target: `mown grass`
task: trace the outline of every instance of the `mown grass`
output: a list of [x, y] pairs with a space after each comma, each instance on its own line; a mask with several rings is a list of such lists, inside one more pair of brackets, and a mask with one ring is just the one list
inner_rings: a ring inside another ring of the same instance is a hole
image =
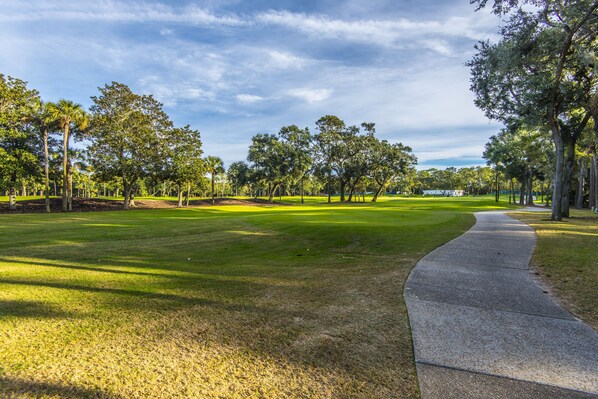
[[571, 210], [571, 218], [567, 218], [560, 222], [551, 222], [549, 213], [518, 213], [513, 215], [535, 229], [538, 236], [538, 241], [531, 263], [536, 269], [543, 281], [550, 285], [556, 295], [570, 311], [598, 330], [598, 259], [597, 255], [598, 243], [598, 215], [587, 210]]
[[418, 397], [410, 333], [402, 292], [409, 271], [420, 257], [469, 228], [475, 220], [470, 212], [497, 208], [490, 198], [435, 199], [388, 199], [377, 204], [207, 207], [203, 208], [59, 214], [0, 215], [0, 397], [47, 398], [315, 398], [352, 397], [359, 398]]

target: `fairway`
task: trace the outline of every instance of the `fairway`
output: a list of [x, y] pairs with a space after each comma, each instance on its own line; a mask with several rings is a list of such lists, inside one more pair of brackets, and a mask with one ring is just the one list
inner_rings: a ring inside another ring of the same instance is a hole
[[468, 229], [474, 222], [473, 212], [507, 207], [488, 198], [385, 199], [379, 203], [209, 207], [178, 209], [23, 215], [0, 215], [0, 397], [115, 398], [241, 398], [418, 397], [409, 326], [402, 292], [407, 275], [420, 257]]

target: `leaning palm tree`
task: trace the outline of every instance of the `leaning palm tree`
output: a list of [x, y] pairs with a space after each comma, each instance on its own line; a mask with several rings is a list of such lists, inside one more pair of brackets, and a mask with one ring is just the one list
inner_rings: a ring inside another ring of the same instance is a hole
[[49, 115], [56, 120], [58, 124], [63, 131], [63, 181], [62, 204], [62, 211], [72, 210], [72, 204], [71, 189], [68, 178], [69, 172], [68, 148], [70, 139], [69, 135], [72, 128], [77, 128], [83, 131], [87, 126], [89, 119], [86, 113], [80, 104], [77, 104], [69, 100], [61, 99], [59, 102], [49, 107]]
[[207, 156], [205, 159], [205, 165], [207, 170], [211, 176], [211, 200], [213, 205], [215, 201], [214, 197], [215, 195], [215, 176], [219, 174], [224, 172], [223, 162], [221, 158], [214, 156]]

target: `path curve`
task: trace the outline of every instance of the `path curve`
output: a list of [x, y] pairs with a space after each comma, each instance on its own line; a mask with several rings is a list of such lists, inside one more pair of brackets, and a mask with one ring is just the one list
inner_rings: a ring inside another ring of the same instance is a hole
[[418, 378], [423, 399], [512, 398], [598, 398], [598, 333], [555, 303], [535, 282], [528, 266], [535, 246], [536, 236], [532, 228], [502, 212], [476, 212], [477, 223], [466, 233], [432, 252], [419, 261], [409, 276], [404, 293], [411, 325]]

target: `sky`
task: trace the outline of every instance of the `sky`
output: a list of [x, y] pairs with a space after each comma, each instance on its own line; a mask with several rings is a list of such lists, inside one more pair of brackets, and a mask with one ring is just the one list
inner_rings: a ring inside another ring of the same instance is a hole
[[188, 125], [201, 132], [204, 154], [220, 156], [226, 164], [246, 158], [251, 137], [258, 133], [276, 133], [283, 126], [294, 124], [315, 131], [315, 121], [327, 114], [337, 115], [349, 125], [375, 121], [378, 138], [411, 146], [418, 159], [418, 169], [483, 165], [482, 151], [489, 137], [499, 131], [500, 126], [487, 120], [474, 105], [466, 62], [473, 56], [475, 42], [495, 39], [500, 21], [486, 10], [478, 11], [466, 0], [207, 0], [202, 1], [30, 0], [1, 0], [0, 5], [0, 73], [23, 79], [48, 102], [66, 98], [89, 107], [99, 88], [113, 81], [127, 84], [135, 93], [155, 95], [177, 126]]

